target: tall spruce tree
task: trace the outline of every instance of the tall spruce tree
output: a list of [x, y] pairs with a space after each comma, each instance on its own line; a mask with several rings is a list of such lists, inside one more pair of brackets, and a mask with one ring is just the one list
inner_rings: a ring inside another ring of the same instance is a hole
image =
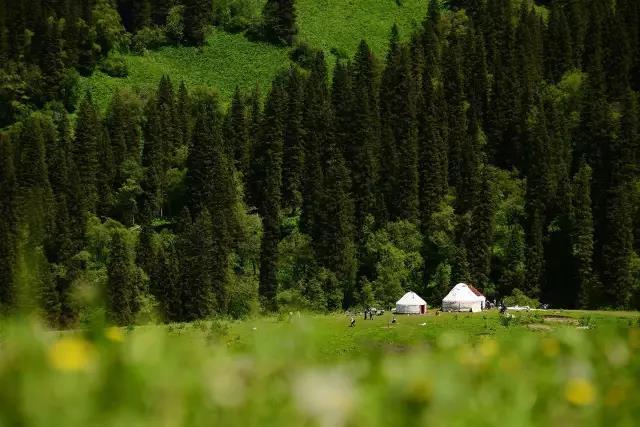
[[294, 0], [267, 0], [262, 12], [262, 19], [263, 33], [266, 39], [274, 42], [288, 45], [292, 45], [298, 32], [296, 21], [296, 9]]
[[204, 44], [206, 35], [207, 26], [211, 24], [212, 6], [211, 0], [183, 0], [184, 10], [184, 26], [185, 30], [184, 39], [187, 44], [198, 46]]
[[135, 293], [135, 281], [133, 269], [133, 264], [130, 257], [125, 238], [121, 232], [114, 232], [111, 238], [109, 259], [107, 266], [107, 287], [106, 291], [107, 299], [107, 308], [109, 317], [112, 322], [118, 325], [127, 325], [131, 323], [134, 317], [133, 308]]
[[283, 164], [282, 177], [283, 181], [282, 202], [283, 209], [293, 213], [302, 206], [304, 158], [303, 136], [304, 92], [304, 78], [297, 69], [291, 68], [288, 73], [287, 88], [287, 113], [284, 132]]
[[579, 288], [579, 303], [582, 308], [593, 308], [597, 306], [602, 297], [602, 293], [598, 283], [593, 274], [594, 236], [594, 231], [591, 202], [591, 168], [584, 161], [573, 179], [573, 212], [572, 253], [575, 271], [575, 279]]
[[16, 257], [17, 218], [15, 210], [16, 182], [13, 146], [7, 134], [0, 132], [0, 214], [3, 219], [0, 223], [0, 311], [4, 313], [15, 305], [15, 276], [14, 276]]
[[257, 149], [257, 155], [264, 170], [261, 203], [259, 208], [263, 221], [263, 233], [261, 245], [259, 287], [259, 294], [265, 308], [270, 311], [277, 310], [277, 302], [276, 297], [277, 291], [276, 268], [278, 253], [278, 245], [280, 238], [280, 217], [282, 186], [282, 165], [284, 137], [284, 120], [286, 112], [286, 93], [283, 76], [278, 76], [274, 81], [270, 92], [266, 101], [259, 145]]
[[74, 164], [78, 172], [81, 210], [85, 213], [95, 212], [98, 199], [97, 175], [99, 166], [99, 119], [97, 110], [89, 93], [87, 93], [80, 105], [76, 122], [75, 139], [73, 154]]

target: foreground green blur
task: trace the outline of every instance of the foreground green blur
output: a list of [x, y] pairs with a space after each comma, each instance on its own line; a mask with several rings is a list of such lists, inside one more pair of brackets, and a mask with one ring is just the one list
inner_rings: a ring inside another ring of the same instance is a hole
[[640, 381], [640, 322], [637, 314], [613, 313], [517, 314], [507, 320], [496, 313], [458, 314], [400, 317], [392, 325], [390, 314], [366, 321], [358, 316], [355, 328], [348, 327], [349, 315], [320, 316], [288, 313], [276, 318], [258, 318], [239, 322], [213, 321], [163, 326], [146, 326], [128, 330], [96, 324], [85, 332], [51, 332], [32, 319], [5, 321], [0, 325], [0, 426], [381, 426], [398, 425], [464, 426], [471, 425], [540, 426], [602, 425], [635, 426], [640, 416], [640, 399], [637, 392]]

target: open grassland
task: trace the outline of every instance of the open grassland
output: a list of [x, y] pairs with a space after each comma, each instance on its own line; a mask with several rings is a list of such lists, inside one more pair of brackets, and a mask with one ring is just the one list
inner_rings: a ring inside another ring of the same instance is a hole
[[50, 333], [32, 321], [4, 322], [0, 329], [0, 425], [202, 426], [375, 426], [404, 425], [466, 426], [470, 425], [545, 426], [637, 425], [640, 409], [637, 389], [640, 384], [640, 327], [638, 313], [536, 312], [516, 314], [510, 321], [493, 312], [473, 314], [446, 314], [398, 318], [398, 324], [390, 325], [390, 314], [366, 321], [359, 317], [355, 328], [348, 328], [349, 317], [296, 314], [231, 322], [216, 320], [181, 325], [153, 326], [124, 329], [102, 327], [98, 322], [83, 332]]
[[[216, 29], [209, 38], [206, 45], [200, 48], [186, 47], [165, 47], [139, 55], [124, 55], [129, 73], [127, 78], [113, 78], [97, 70], [90, 78], [83, 78], [81, 84], [82, 91], [89, 89], [102, 109], [107, 105], [114, 91], [121, 86], [143, 92], [155, 89], [162, 75], [169, 75], [175, 82], [184, 81], [191, 89], [201, 86], [213, 88], [218, 92], [223, 103], [228, 104], [236, 86], [248, 92], [257, 84], [266, 91], [277, 72], [288, 67], [290, 49], [266, 43], [249, 41], [243, 34], [232, 34]], [[297, 2], [298, 13], [299, 39], [313, 47], [325, 50], [329, 64], [333, 66], [336, 57], [330, 53], [333, 47], [350, 56], [354, 55], [360, 39], [366, 39], [375, 53], [382, 58], [386, 53], [391, 28], [394, 23], [398, 24], [404, 37], [408, 36], [422, 21], [426, 12], [426, 0], [404, 0], [400, 6], [395, 0], [301, 0]]]
[[329, 53], [333, 47], [341, 50], [350, 55], [354, 54], [361, 39], [365, 39], [375, 54], [383, 58], [386, 53], [389, 40], [391, 27], [396, 23], [400, 29], [402, 36], [407, 37], [420, 26], [425, 16], [427, 8], [427, 0], [297, 0], [299, 33], [300, 39], [315, 47], [323, 49]]
[[124, 55], [129, 71], [128, 78], [112, 78], [98, 71], [89, 78], [81, 80], [84, 91], [89, 89], [101, 107], [106, 106], [115, 90], [120, 87], [128, 87], [142, 92], [156, 89], [162, 75], [169, 75], [176, 84], [183, 80], [191, 90], [200, 86], [213, 88], [218, 92], [223, 103], [229, 102], [236, 86], [248, 91], [258, 84], [261, 88], [269, 87], [273, 76], [280, 70], [286, 67], [289, 62], [287, 49], [264, 43], [249, 42], [242, 34], [231, 34], [221, 31], [215, 31], [209, 38], [206, 45], [200, 48], [190, 47], [164, 47], [141, 56], [133, 55]]

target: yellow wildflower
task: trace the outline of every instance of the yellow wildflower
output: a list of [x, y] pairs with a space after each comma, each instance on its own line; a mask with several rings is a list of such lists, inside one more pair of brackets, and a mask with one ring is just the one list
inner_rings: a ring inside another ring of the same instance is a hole
[[124, 337], [123, 333], [121, 329], [117, 327], [110, 327], [105, 330], [105, 335], [107, 339], [113, 342], [122, 342], [124, 341]]
[[571, 403], [577, 406], [584, 406], [592, 404], [596, 397], [596, 390], [593, 384], [589, 380], [582, 378], [576, 378], [569, 380], [565, 388], [565, 398]]
[[92, 344], [82, 338], [74, 337], [63, 337], [52, 346], [49, 351], [49, 360], [53, 367], [58, 370], [68, 372], [86, 371], [94, 358], [94, 350]]

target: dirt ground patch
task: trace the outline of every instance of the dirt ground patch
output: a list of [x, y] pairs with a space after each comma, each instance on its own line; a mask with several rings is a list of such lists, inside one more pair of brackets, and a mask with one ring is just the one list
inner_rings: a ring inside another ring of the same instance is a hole
[[547, 331], [552, 330], [552, 327], [548, 325], [542, 324], [530, 324], [526, 326], [528, 327], [528, 328], [535, 331]]
[[546, 315], [548, 316], [544, 316], [544, 322], [553, 323], [560, 323], [567, 324], [576, 325], [578, 324], [578, 320], [570, 317], [559, 315]]

